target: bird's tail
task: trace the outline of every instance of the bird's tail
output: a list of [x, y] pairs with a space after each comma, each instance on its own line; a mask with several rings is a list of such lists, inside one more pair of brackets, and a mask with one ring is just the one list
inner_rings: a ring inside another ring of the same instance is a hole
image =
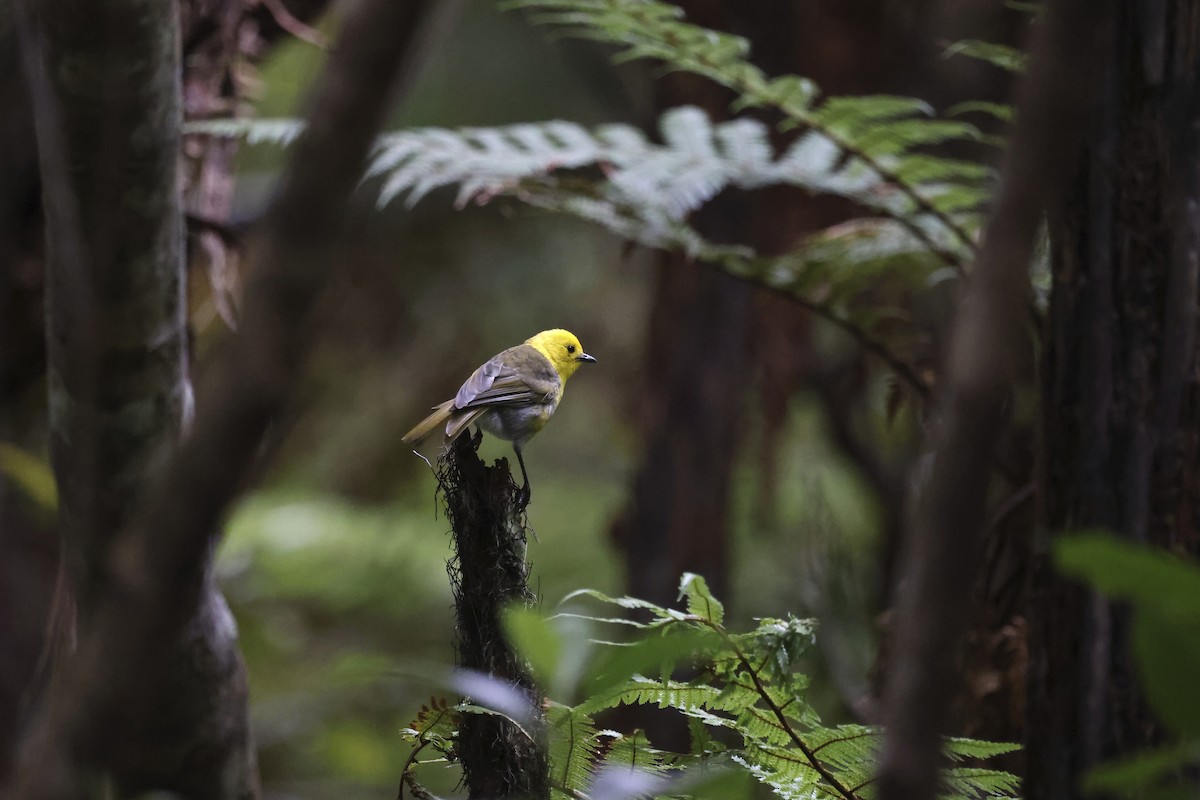
[[435, 407], [428, 416], [401, 438], [403, 442], [415, 448], [435, 433], [441, 433], [444, 444], [452, 441], [468, 428], [483, 412], [484, 408], [460, 409], [455, 408], [453, 398]]

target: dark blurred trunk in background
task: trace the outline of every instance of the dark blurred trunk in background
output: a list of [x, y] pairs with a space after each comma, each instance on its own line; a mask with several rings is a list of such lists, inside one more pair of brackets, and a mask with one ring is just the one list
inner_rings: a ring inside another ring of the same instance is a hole
[[[718, 596], [729, 594], [729, 496], [732, 462], [744, 440], [744, 409], [762, 387], [761, 399], [771, 425], [782, 426], [788, 398], [801, 386], [809, 367], [808, 318], [803, 309], [678, 255], [663, 255], [647, 334], [646, 379], [641, 410], [643, 461], [635, 477], [632, 501], [614, 527], [616, 537], [626, 551], [630, 591], [657, 602], [671, 602], [682, 571], [703, 573]], [[813, 77], [831, 92], [866, 91], [878, 77], [879, 33], [882, 17], [879, 1], [798, 5], [780, 1], [748, 5], [710, 0], [682, 3], [690, 22], [746, 36], [753, 44], [753, 59], [771, 74], [794, 72]], [[714, 241], [748, 243], [763, 253], [777, 253], [795, 247], [803, 236], [843, 218], [849, 210], [833, 199], [808, 197], [798, 192], [727, 193], [697, 213], [695, 227]], [[673, 73], [658, 83], [658, 112], [684, 103], [700, 106], [716, 119], [728, 118], [733, 97], [726, 89], [694, 76]], [[768, 430], [763, 439], [771, 443], [775, 431]]]
[[[762, 478], [753, 500], [766, 520], [779, 491], [790, 491], [775, 481], [779, 443], [792, 397], [814, 380], [816, 366], [810, 344], [810, 317], [800, 306], [675, 254], [660, 255], [659, 273], [646, 336], [645, 382], [640, 406], [642, 461], [635, 475], [631, 501], [614, 525], [614, 536], [625, 552], [630, 593], [659, 603], [672, 604], [680, 574], [688, 570], [704, 575], [717, 596], [729, 597], [731, 566], [730, 500], [734, 461], [747, 445], [755, 446]], [[796, 73], [814, 78], [829, 93], [867, 93], [887, 84], [884, 67], [897, 55], [884, 43], [889, 34], [883, 0], [799, 4], [782, 0], [746, 4], [723, 0], [697, 0], [681, 3], [690, 22], [744, 36], [752, 42], [752, 59], [770, 74]], [[727, 192], [698, 212], [692, 222], [709, 239], [725, 243], [744, 243], [767, 255], [795, 248], [804, 236], [846, 218], [853, 209], [833, 197], [811, 197], [798, 191], [772, 190], [751, 193]], [[676, 73], [657, 82], [657, 111], [684, 104], [698, 105], [717, 120], [732, 116], [730, 91], [698, 77]], [[745, 411], [753, 404], [761, 409], [765, 427], [749, 442]], [[683, 746], [682, 732], [652, 729], [661, 747]], [[786, 136], [775, 134], [776, 144], [786, 144]]]
[[22, 469], [46, 469], [35, 463], [45, 444], [45, 358], [42, 295], [44, 273], [39, 179], [32, 116], [19, 62], [15, 29], [10, 24], [0, 35], [0, 173], [0, 447], [6, 450], [0, 454], [0, 785], [4, 785], [11, 771], [14, 749], [27, 718], [31, 698], [36, 697], [35, 674], [42, 650], [57, 562], [58, 547], [53, 526], [53, 510], [12, 472], [17, 449], [35, 461]]
[[[1052, 215], [1053, 283], [1044, 357], [1040, 458], [1041, 528], [1049, 534], [1100, 528], [1180, 554], [1200, 554], [1200, 480], [1195, 469], [1200, 452], [1200, 381], [1196, 354], [1200, 266], [1200, 52], [1200, 1], [1150, 4], [1127, 0], [1109, 37], [1107, 68], [1098, 76], [1101, 99], [1076, 164], [1069, 197]], [[1157, 741], [1163, 731], [1146, 706], [1131, 657], [1129, 614], [1092, 591], [1056, 576], [1042, 547], [1032, 582], [1029, 690], [1029, 718], [1039, 722], [1028, 727], [1026, 795], [1033, 800], [1078, 796], [1078, 779], [1101, 760]]]
[[[646, 338], [646, 381], [640, 406], [642, 462], [635, 474], [631, 501], [614, 525], [614, 535], [625, 552], [630, 593], [661, 603], [672, 603], [680, 572], [703, 573], [716, 593], [728, 597], [731, 573], [730, 498], [734, 460], [748, 448], [759, 463], [754, 514], [768, 528], [777, 494], [798, 490], [778, 483], [779, 448], [792, 400], [799, 391], [816, 390], [835, 434], [831, 437], [876, 496], [882, 516], [880, 587], [889, 587], [903, 512], [904, 482], [912, 473], [902, 467], [862, 461], [878, 443], [854, 441], [860, 410], [868, 407], [869, 373], [862, 352], [843, 363], [823, 365], [811, 347], [809, 314], [790, 302], [675, 255], [663, 255]], [[940, 110], [967, 99], [1010, 100], [1011, 74], [964, 57], [948, 63], [941, 54], [947, 43], [966, 38], [1021, 45], [1030, 19], [998, 0], [929, 0], [912, 4], [869, 0], [803, 3], [780, 0], [750, 4], [697, 0], [681, 4], [692, 22], [748, 37], [752, 44], [752, 59], [770, 75], [793, 73], [813, 78], [827, 95], [895, 92], [923, 97]], [[1028, 526], [1031, 510], [1029, 437], [1021, 432], [1004, 445], [1015, 468], [1009, 481], [1014, 499], [991, 532], [988, 581], [979, 585], [979, 608], [964, 665], [972, 677], [956, 707], [956, 729], [978, 736], [1019, 738], [1023, 713], [1025, 539], [1008, 536], [1009, 529]], [[704, 235], [721, 242], [747, 243], [767, 255], [795, 248], [804, 236], [855, 215], [856, 210], [836, 198], [774, 188], [748, 194], [729, 192], [704, 208], [693, 221]], [[672, 73], [658, 82], [657, 111], [684, 103], [698, 105], [718, 119], [730, 116], [728, 90], [693, 76]], [[868, 718], [873, 712], [856, 676], [844, 701]], [[764, 425], [751, 442], [744, 411], [757, 404]], [[786, 144], [787, 136], [776, 134], [776, 144]]]
[[[42, 189], [26, 77], [19, 63], [19, 25], [8, 24], [0, 42], [0, 260], [0, 446], [20, 449], [36, 468], [48, 445], [43, 287], [48, 268], [43, 250]], [[73, 635], [72, 592], [65, 584], [55, 589], [58, 548], [52, 509], [12, 477], [13, 461], [6, 457], [0, 485], [0, 786], [10, 777], [15, 747], [48, 679], [49, 635], [61, 638], [58, 654], [68, 654]], [[82, 235], [91, 267], [114, 281], [138, 256], [111, 216], [116, 205], [107, 201], [127, 189], [139, 198], [155, 191], [139, 183], [152, 168], [143, 152], [134, 159], [138, 169], [111, 170], [124, 159], [113, 152], [131, 143], [121, 126], [138, 125], [148, 134], [149, 120], [120, 116], [137, 105], [119, 81], [87, 83], [106, 72], [103, 63], [90, 63], [75, 86], [59, 86], [54, 100], [65, 124], [59, 132], [75, 157], [78, 226], [55, 219], [58, 270], [72, 270], [69, 239]], [[327, 5], [327, 1], [196, 0], [182, 3], [179, 12], [182, 65], [182, 110], [189, 119], [230, 115], [241, 101], [248, 66], [288, 30], [298, 32]], [[139, 471], [165, 431], [178, 425], [176, 406], [171, 423], [138, 433], [127, 430], [90, 451], [78, 439], [96, 439], [96, 430], [75, 429], [78, 438], [57, 448], [60, 467], [77, 472], [59, 507], [77, 515], [105, 492], [101, 509], [82, 511], [90, 523], [75, 544], [75, 588], [85, 606], [102, 578], [107, 537], [123, 523], [136, 496]], [[146, 367], [173, 376], [164, 380], [135, 378], [139, 402], [154, 394], [161, 410], [176, 404], [186, 382], [186, 311], [178, 282], [186, 279], [179, 232], [184, 222], [178, 205], [166, 203], [161, 222], [134, 225], [142, 234], [157, 230], [160, 242], [142, 253], [175, 282], [151, 305], [133, 308], [134, 294], [120, 291], [107, 299], [117, 304], [98, 313], [114, 315], [105, 331], [148, 321], [148, 315], [166, 313], [178, 322], [155, 332], [150, 355], [139, 363], [132, 348], [116, 355], [120, 365], [104, 369], [103, 403], [119, 402], [124, 371]], [[232, 291], [228, 241], [217, 241], [207, 223], [223, 223], [230, 209], [233, 145], [230, 141], [195, 141], [187, 151], [186, 211], [203, 224], [194, 232], [204, 268], [198, 286], [222, 302], [221, 290]], [[232, 747], [249, 791], [254, 758], [246, 746], [244, 678], [236, 651], [214, 643], [227, 637], [220, 596], [211, 588], [204, 622], [180, 651], [185, 662], [202, 650], [208, 667], [193, 663], [185, 669], [205, 692], [224, 698], [222, 726], [240, 728], [233, 741], [204, 741], [198, 747]], [[69, 3], [59, 3], [50, 48], [74, 48], [76, 32], [99, 42], [115, 36], [134, 61], [139, 40], [132, 29], [95, 24]], [[171, 709], [189, 719], [191, 746], [207, 735], [196, 715], [208, 701], [179, 696]], [[129, 764], [132, 784], [173, 766], [169, 759], [153, 757], [157, 764]], [[162, 152], [167, 196], [175, 195], [178, 147]], [[62, 297], [55, 323], [72, 337], [88, 336], [80, 319], [62, 315]], [[55, 385], [56, 397], [81, 389], [78, 373], [63, 375], [62, 343], [58, 344], [58, 374], [75, 385]], [[131, 199], [122, 206], [126, 214], [156, 214], [154, 199], [139, 207]], [[160, 113], [172, 103], [155, 99], [150, 103], [169, 127], [178, 121]], [[220, 665], [215, 686], [198, 675]], [[83, 489], [79, 484], [97, 478], [106, 486]], [[180, 64], [171, 63], [175, 83], [180, 80]], [[158, 737], [155, 745], [170, 746], [169, 737]], [[60, 415], [58, 424], [77, 425]], [[167, 36], [168, 25], [152, 35]]]

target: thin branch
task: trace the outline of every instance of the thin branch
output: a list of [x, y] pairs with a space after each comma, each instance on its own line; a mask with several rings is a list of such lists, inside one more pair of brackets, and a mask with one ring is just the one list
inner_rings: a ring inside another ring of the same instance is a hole
[[1022, 85], [1016, 126], [1002, 166], [999, 192], [986, 226], [983, 245], [956, 319], [956, 329], [943, 384], [942, 416], [932, 438], [932, 469], [909, 533], [897, 598], [896, 653], [886, 689], [886, 736], [879, 774], [880, 800], [930, 800], [936, 796], [942, 755], [942, 734], [957, 680], [953, 656], [968, 620], [970, 590], [977, 573], [989, 481], [995, 469], [992, 454], [1005, 426], [1005, 401], [1030, 349], [1026, 331], [1030, 289], [1027, 274], [1045, 207], [1060, 195], [1090, 106], [1104, 31], [1113, 20], [1115, 0], [1053, 0], [1036, 28], [1030, 68]]
[[[407, 757], [402, 769], [401, 777], [401, 781], [398, 788], [397, 800], [403, 800], [404, 796], [404, 787], [405, 783], [409, 778], [410, 772], [418, 755], [431, 742], [422, 735], [419, 740], [420, 742]], [[434, 722], [434, 725], [440, 719], [440, 715]]]
[[424, 786], [417, 782], [414, 774], [410, 771], [404, 773], [403, 780], [409, 787], [410, 791], [417, 800], [440, 800], [440, 798], [427, 790]]
[[787, 294], [798, 304], [847, 333], [860, 347], [883, 361], [892, 372], [905, 383], [924, 401], [929, 401], [931, 393], [931, 385], [918, 375], [912, 366], [891, 351], [883, 340], [875, 338], [851, 320], [838, 314], [827, 306], [801, 297], [794, 294]]
[[329, 46], [329, 40], [322, 32], [306, 24], [297, 18], [289, 11], [281, 0], [260, 0], [279, 27], [297, 39], [303, 41], [323, 50], [327, 50]]

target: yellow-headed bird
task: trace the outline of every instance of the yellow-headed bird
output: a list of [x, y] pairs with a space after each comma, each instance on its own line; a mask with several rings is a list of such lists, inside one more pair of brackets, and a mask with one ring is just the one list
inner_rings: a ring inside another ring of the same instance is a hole
[[522, 504], [528, 503], [530, 496], [529, 481], [522, 455], [523, 445], [546, 425], [561, 400], [566, 382], [583, 363], [597, 360], [585, 352], [576, 335], [562, 329], [552, 329], [538, 333], [521, 344], [504, 350], [479, 367], [461, 387], [454, 398], [434, 407], [433, 412], [404, 436], [402, 441], [414, 447], [438, 431], [444, 434], [444, 444], [449, 444], [476, 422], [486, 432], [512, 442], [523, 476]]

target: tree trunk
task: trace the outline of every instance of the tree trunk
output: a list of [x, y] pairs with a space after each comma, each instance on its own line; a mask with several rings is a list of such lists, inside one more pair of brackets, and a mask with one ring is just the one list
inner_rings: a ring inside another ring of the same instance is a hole
[[[456, 748], [470, 800], [544, 800], [550, 796], [549, 767], [545, 726], [541, 711], [544, 698], [522, 657], [514, 651], [504, 632], [502, 620], [505, 609], [515, 604], [526, 608], [535, 605], [535, 596], [528, 586], [527, 535], [519, 492], [505, 461], [487, 467], [477, 454], [481, 434], [460, 436], [439, 461], [438, 481], [445, 499], [446, 515], [451, 524], [454, 554], [447, 567], [455, 600], [458, 666], [493, 679], [496, 693], [509, 688], [528, 705], [525, 729], [504, 715], [464, 714]], [[470, 698], [487, 706], [489, 697]]]
[[[246, 316], [236, 336], [213, 357], [202, 384], [192, 436], [184, 437], [163, 471], [150, 482], [144, 507], [114, 540], [105, 584], [90, 624], [81, 627], [78, 653], [64, 665], [62, 686], [51, 694], [24, 742], [13, 795], [30, 798], [76, 798], [88, 785], [79, 767], [116, 771], [126, 791], [147, 775], [159, 777], [144, 765], [130, 775], [121, 757], [151, 731], [161, 734], [150, 743], [168, 749], [180, 727], [155, 728], [191, 712], [194, 728], [184, 732], [217, 745], [217, 750], [167, 751], [168, 757], [185, 756], [176, 773], [156, 785], [189, 797], [236, 797], [254, 792], [237, 754], [238, 743], [209, 712], [218, 704], [244, 712], [244, 702], [225, 703], [242, 688], [231, 682], [214, 687], [207, 704], [173, 694], [176, 679], [200, 645], [216, 644], [216, 654], [233, 650], [231, 621], [212, 589], [207, 566], [220, 535], [220, 521], [252, 472], [267, 429], [289, 401], [313, 336], [311, 312], [328, 276], [332, 243], [341, 229], [346, 207], [393, 94], [393, 82], [428, 3], [376, 0], [356, 5], [318, 82], [306, 129], [295, 145], [279, 191], [264, 218], [257, 248], [258, 263], [246, 293]], [[174, 5], [134, 9], [126, 2], [103, 7], [108, 16], [130, 11], [141, 36], [172, 25]], [[53, 158], [43, 158], [44, 173], [63, 178]], [[127, 35], [119, 48], [137, 52], [138, 36]], [[72, 181], [63, 181], [54, 201], [71, 196]], [[139, 81], [129, 89], [132, 96], [145, 90]], [[140, 147], [154, 137], [146, 136], [131, 140]], [[42, 155], [62, 155], [60, 150], [45, 148]]]
[[[87, 630], [100, 598], [110, 589], [110, 545], [130, 521], [146, 479], [161, 468], [190, 413], [182, 213], [178, 180], [181, 110], [178, 11], [174, 4], [135, 0], [99, 4], [54, 0], [39, 6], [45, 73], [31, 75], [45, 198], [47, 238], [47, 341], [51, 452], [59, 490], [60, 528], [81, 630]], [[248, 726], [246, 687], [233, 620], [211, 576], [211, 552], [202, 565], [204, 590], [187, 624], [159, 646], [168, 652], [152, 719], [140, 719], [136, 735], [98, 743], [119, 791], [130, 794], [164, 787], [188, 796], [250, 797], [258, 790]]]
[[[679, 256], [663, 255], [647, 338], [646, 381], [642, 411], [643, 462], [635, 477], [632, 501], [613, 531], [626, 552], [631, 593], [662, 603], [671, 603], [682, 571], [703, 573], [718, 596], [728, 595], [729, 565], [728, 501], [733, 457], [744, 438], [743, 405], [760, 385], [767, 425], [782, 425], [788, 398], [802, 386], [808, 370], [808, 317], [802, 309]], [[783, 0], [741, 5], [723, 0], [696, 0], [682, 4], [691, 22], [745, 36], [754, 44], [753, 58], [772, 74], [795, 72], [815, 78], [830, 93], [876, 90], [890, 50], [879, 43], [887, 30], [881, 0], [797, 5]], [[747, 243], [764, 253], [782, 253], [796, 246], [802, 236], [839, 221], [852, 211], [847, 204], [825, 197], [811, 197], [797, 191], [762, 191], [751, 194], [727, 192], [699, 211], [692, 223], [715, 241]], [[730, 91], [695, 76], [675, 73], [659, 83], [658, 110], [683, 104], [699, 105], [716, 119], [729, 116]], [[764, 471], [769, 473], [775, 460], [773, 429], [764, 435]], [[769, 476], [759, 499], [773, 501]]]
[[[1051, 537], [1079, 529], [1102, 528], [1179, 553], [1200, 553], [1200, 483], [1196, 470], [1200, 441], [1196, 347], [1200, 230], [1200, 1], [1149, 3], [1125, 0], [1107, 43], [1108, 62], [1097, 78], [1103, 97], [1076, 164], [1071, 195], [1052, 217], [1054, 283], [1047, 332], [1042, 391], [1041, 526]], [[1027, 796], [1033, 800], [1079, 796], [1079, 777], [1099, 761], [1154, 743], [1162, 732], [1139, 691], [1129, 649], [1129, 615], [1092, 591], [1059, 578], [1043, 554], [1033, 574], [1029, 703]]]

